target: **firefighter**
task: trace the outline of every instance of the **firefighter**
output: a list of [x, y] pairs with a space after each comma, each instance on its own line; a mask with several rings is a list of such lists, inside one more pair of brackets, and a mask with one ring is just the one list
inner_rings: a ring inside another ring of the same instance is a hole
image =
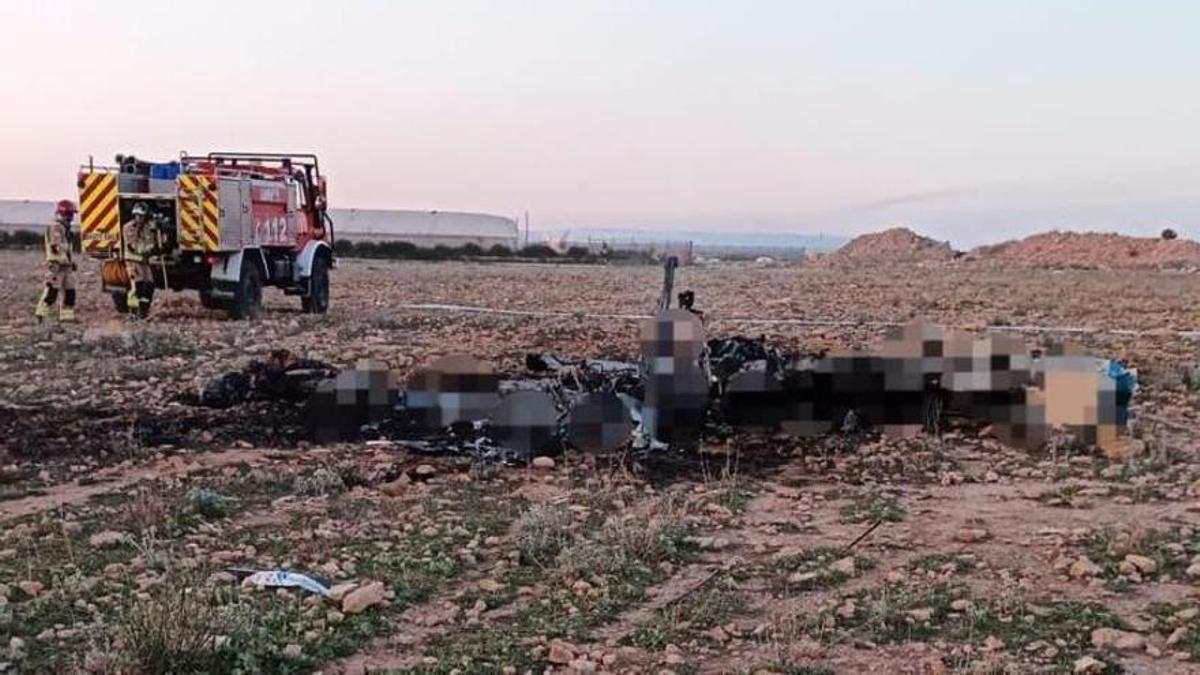
[[59, 321], [75, 321], [74, 311], [76, 295], [73, 276], [76, 266], [72, 256], [72, 240], [70, 228], [77, 209], [72, 201], [63, 199], [57, 203], [54, 222], [47, 227], [44, 236], [45, 259], [46, 263], [45, 287], [35, 310], [35, 315], [39, 322], [43, 321], [55, 307], [60, 291], [62, 294], [62, 304], [58, 314]]
[[130, 287], [127, 296], [127, 305], [131, 313], [143, 319], [148, 316], [155, 286], [153, 272], [148, 259], [157, 247], [154, 225], [149, 217], [149, 207], [143, 202], [138, 202], [132, 209], [133, 218], [122, 226], [123, 256]]

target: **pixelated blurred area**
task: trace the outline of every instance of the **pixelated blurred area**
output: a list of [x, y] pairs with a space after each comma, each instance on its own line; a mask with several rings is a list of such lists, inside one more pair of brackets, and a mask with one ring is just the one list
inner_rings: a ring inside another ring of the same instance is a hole
[[634, 427], [630, 404], [619, 395], [610, 391], [589, 392], [581, 397], [571, 409], [567, 421], [569, 445], [584, 452], [603, 453], [616, 451], [629, 443]]
[[[947, 417], [954, 415], [990, 425], [996, 436], [1013, 445], [1035, 447], [1046, 442], [1054, 428], [1079, 436], [1083, 442], [1106, 448], [1117, 443], [1118, 430], [1126, 424], [1135, 376], [1113, 360], [1086, 356], [1077, 345], [1055, 344], [1044, 353], [1029, 349], [1021, 339], [1007, 335], [977, 336], [924, 323], [914, 323], [895, 330], [873, 352], [853, 352], [792, 359], [784, 366], [778, 365], [780, 357], [764, 349], [732, 367], [713, 357], [713, 373], [720, 373], [720, 420], [736, 428], [778, 429], [796, 436], [810, 436], [867, 425], [901, 438], [923, 432], [939, 434]], [[710, 357], [737, 344], [710, 345]]]
[[469, 355], [453, 354], [438, 359], [415, 372], [407, 381], [404, 406], [417, 424], [429, 430], [482, 420], [488, 416], [499, 400], [500, 377], [491, 366]]
[[642, 413], [644, 430], [656, 441], [682, 447], [692, 447], [698, 443], [702, 432], [709, 400], [708, 360], [702, 358], [706, 350], [703, 325], [697, 315], [686, 310], [677, 309], [662, 311], [654, 318], [642, 323], [641, 346], [646, 374], [645, 398]]
[[492, 439], [501, 447], [523, 457], [552, 453], [559, 450], [559, 415], [552, 396], [545, 391], [517, 391], [501, 399], [490, 413], [489, 433]]
[[308, 402], [306, 420], [310, 427], [314, 439], [320, 442], [330, 442], [355, 439], [359, 436], [363, 427], [390, 419], [394, 415], [399, 393], [398, 378], [386, 363], [362, 360], [354, 369], [341, 372], [335, 377], [320, 384], [312, 394]]
[[[1120, 444], [1137, 375], [1113, 360], [1088, 356], [1076, 345], [1058, 343], [1034, 350], [1012, 335], [978, 335], [918, 322], [893, 330], [873, 350], [806, 356], [785, 354], [761, 339], [738, 336], [707, 340], [701, 318], [691, 311], [669, 308], [642, 322], [640, 362], [565, 357], [557, 354], [527, 354], [522, 373], [502, 374], [480, 359], [462, 353], [441, 357], [414, 371], [402, 391], [386, 364], [365, 362], [314, 387], [306, 419], [317, 440], [350, 440], [366, 436], [399, 439], [417, 450], [476, 452], [519, 460], [572, 448], [593, 454], [653, 448], [694, 449], [706, 437], [738, 432], [779, 433], [805, 438], [828, 433], [853, 434], [873, 430], [899, 437], [942, 433], [951, 422], [989, 428], [994, 437], [1017, 447], [1036, 448], [1064, 436], [1108, 450]], [[281, 373], [302, 373], [306, 364], [281, 351], [266, 366], [256, 366], [263, 387], [280, 387]]]

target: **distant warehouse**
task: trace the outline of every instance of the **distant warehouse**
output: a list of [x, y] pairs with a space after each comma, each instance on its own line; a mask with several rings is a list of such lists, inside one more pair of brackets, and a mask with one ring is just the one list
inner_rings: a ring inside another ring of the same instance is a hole
[[32, 230], [40, 232], [54, 217], [55, 202], [47, 201], [13, 200], [0, 200], [0, 229], [9, 230]]
[[[513, 219], [496, 215], [440, 211], [346, 209], [332, 208], [329, 212], [334, 221], [335, 236], [356, 242], [363, 241], [405, 241], [421, 247], [447, 246], [456, 247], [472, 243], [484, 248], [500, 245], [516, 250], [519, 246], [518, 223]], [[22, 229], [40, 231], [53, 217], [55, 203], [50, 201], [0, 200], [0, 229], [9, 230]]]
[[362, 209], [330, 209], [336, 238], [354, 241], [403, 241], [424, 247], [442, 246], [457, 247], [472, 243], [484, 248], [500, 245], [515, 250], [519, 245], [519, 229], [516, 220], [507, 217], [485, 214], [438, 211], [375, 210]]

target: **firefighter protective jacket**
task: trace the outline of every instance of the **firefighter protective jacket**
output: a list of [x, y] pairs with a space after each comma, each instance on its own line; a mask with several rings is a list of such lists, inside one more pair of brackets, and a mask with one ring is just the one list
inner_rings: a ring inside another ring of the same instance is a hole
[[66, 225], [57, 220], [46, 228], [44, 238], [45, 258], [47, 263], [63, 265], [71, 263], [70, 236]]
[[124, 243], [124, 255], [126, 260], [135, 261], [143, 261], [155, 250], [157, 243], [154, 233], [154, 225], [148, 220], [140, 223], [136, 219], [126, 222], [122, 229], [122, 236]]

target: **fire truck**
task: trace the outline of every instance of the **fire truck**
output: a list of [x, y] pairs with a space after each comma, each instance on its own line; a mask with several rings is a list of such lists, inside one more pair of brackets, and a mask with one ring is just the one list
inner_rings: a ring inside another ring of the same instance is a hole
[[329, 306], [330, 271], [334, 265], [332, 221], [326, 213], [327, 187], [314, 154], [216, 152], [201, 156], [181, 154], [179, 161], [156, 163], [118, 154], [115, 166], [82, 165], [77, 178], [80, 195], [80, 244], [84, 254], [101, 260], [102, 289], [111, 295], [117, 311], [125, 313], [130, 282], [123, 260], [122, 225], [132, 219], [135, 204], [144, 204], [154, 225], [157, 246], [147, 261], [153, 271], [155, 289], [196, 290], [204, 308], [223, 310], [234, 319], [255, 318], [260, 312], [263, 287], [277, 286], [287, 295], [298, 296], [305, 313], [325, 313]]

